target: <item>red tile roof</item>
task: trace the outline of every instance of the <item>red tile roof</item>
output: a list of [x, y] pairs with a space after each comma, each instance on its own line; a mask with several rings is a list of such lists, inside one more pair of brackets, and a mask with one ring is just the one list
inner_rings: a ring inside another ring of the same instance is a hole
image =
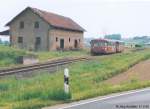
[[[32, 10], [35, 14], [39, 15], [42, 19], [48, 23], [53, 27], [63, 29], [69, 30], [80, 31], [85, 31], [85, 29], [84, 29], [79, 25], [71, 19], [70, 18], [59, 15], [49, 12], [45, 11], [35, 8], [27, 7], [29, 8], [26, 8], [23, 12], [27, 10], [28, 9]], [[10, 25], [10, 24], [16, 17], [14, 19], [7, 24], [7, 26]], [[21, 13], [18, 15], [19, 16]]]

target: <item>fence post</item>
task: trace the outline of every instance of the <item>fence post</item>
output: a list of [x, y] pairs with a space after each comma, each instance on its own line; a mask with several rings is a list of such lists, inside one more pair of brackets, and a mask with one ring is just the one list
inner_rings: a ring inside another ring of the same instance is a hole
[[66, 68], [64, 70], [64, 91], [65, 93], [69, 93], [69, 70], [70, 69]]

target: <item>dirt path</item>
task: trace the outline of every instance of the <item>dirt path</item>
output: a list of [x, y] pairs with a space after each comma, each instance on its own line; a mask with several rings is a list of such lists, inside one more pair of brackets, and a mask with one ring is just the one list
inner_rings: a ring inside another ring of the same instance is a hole
[[127, 71], [123, 73], [119, 74], [118, 75], [107, 80], [104, 82], [111, 84], [118, 84], [128, 81], [135, 79], [143, 81], [150, 80], [150, 59], [145, 61], [144, 61], [137, 64], [131, 68]]

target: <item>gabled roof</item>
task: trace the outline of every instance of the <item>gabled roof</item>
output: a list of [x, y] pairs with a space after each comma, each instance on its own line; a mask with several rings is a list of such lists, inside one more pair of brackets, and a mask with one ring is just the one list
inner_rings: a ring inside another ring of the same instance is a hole
[[53, 27], [63, 29], [70, 30], [79, 31], [83, 32], [81, 31], [85, 31], [85, 29], [84, 29], [79, 25], [71, 19], [70, 18], [59, 15], [49, 12], [45, 11], [35, 8], [27, 7], [27, 8], [14, 18], [8, 23], [7, 22], [6, 26], [9, 26], [14, 20], [18, 18], [18, 16], [19, 16], [27, 10], [29, 9], [40, 17], [49, 24]]

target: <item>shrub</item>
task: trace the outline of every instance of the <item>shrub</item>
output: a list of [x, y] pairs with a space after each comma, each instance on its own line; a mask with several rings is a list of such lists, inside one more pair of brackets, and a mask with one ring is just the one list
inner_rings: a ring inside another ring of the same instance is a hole
[[142, 47], [142, 45], [136, 44], [135, 47]]

